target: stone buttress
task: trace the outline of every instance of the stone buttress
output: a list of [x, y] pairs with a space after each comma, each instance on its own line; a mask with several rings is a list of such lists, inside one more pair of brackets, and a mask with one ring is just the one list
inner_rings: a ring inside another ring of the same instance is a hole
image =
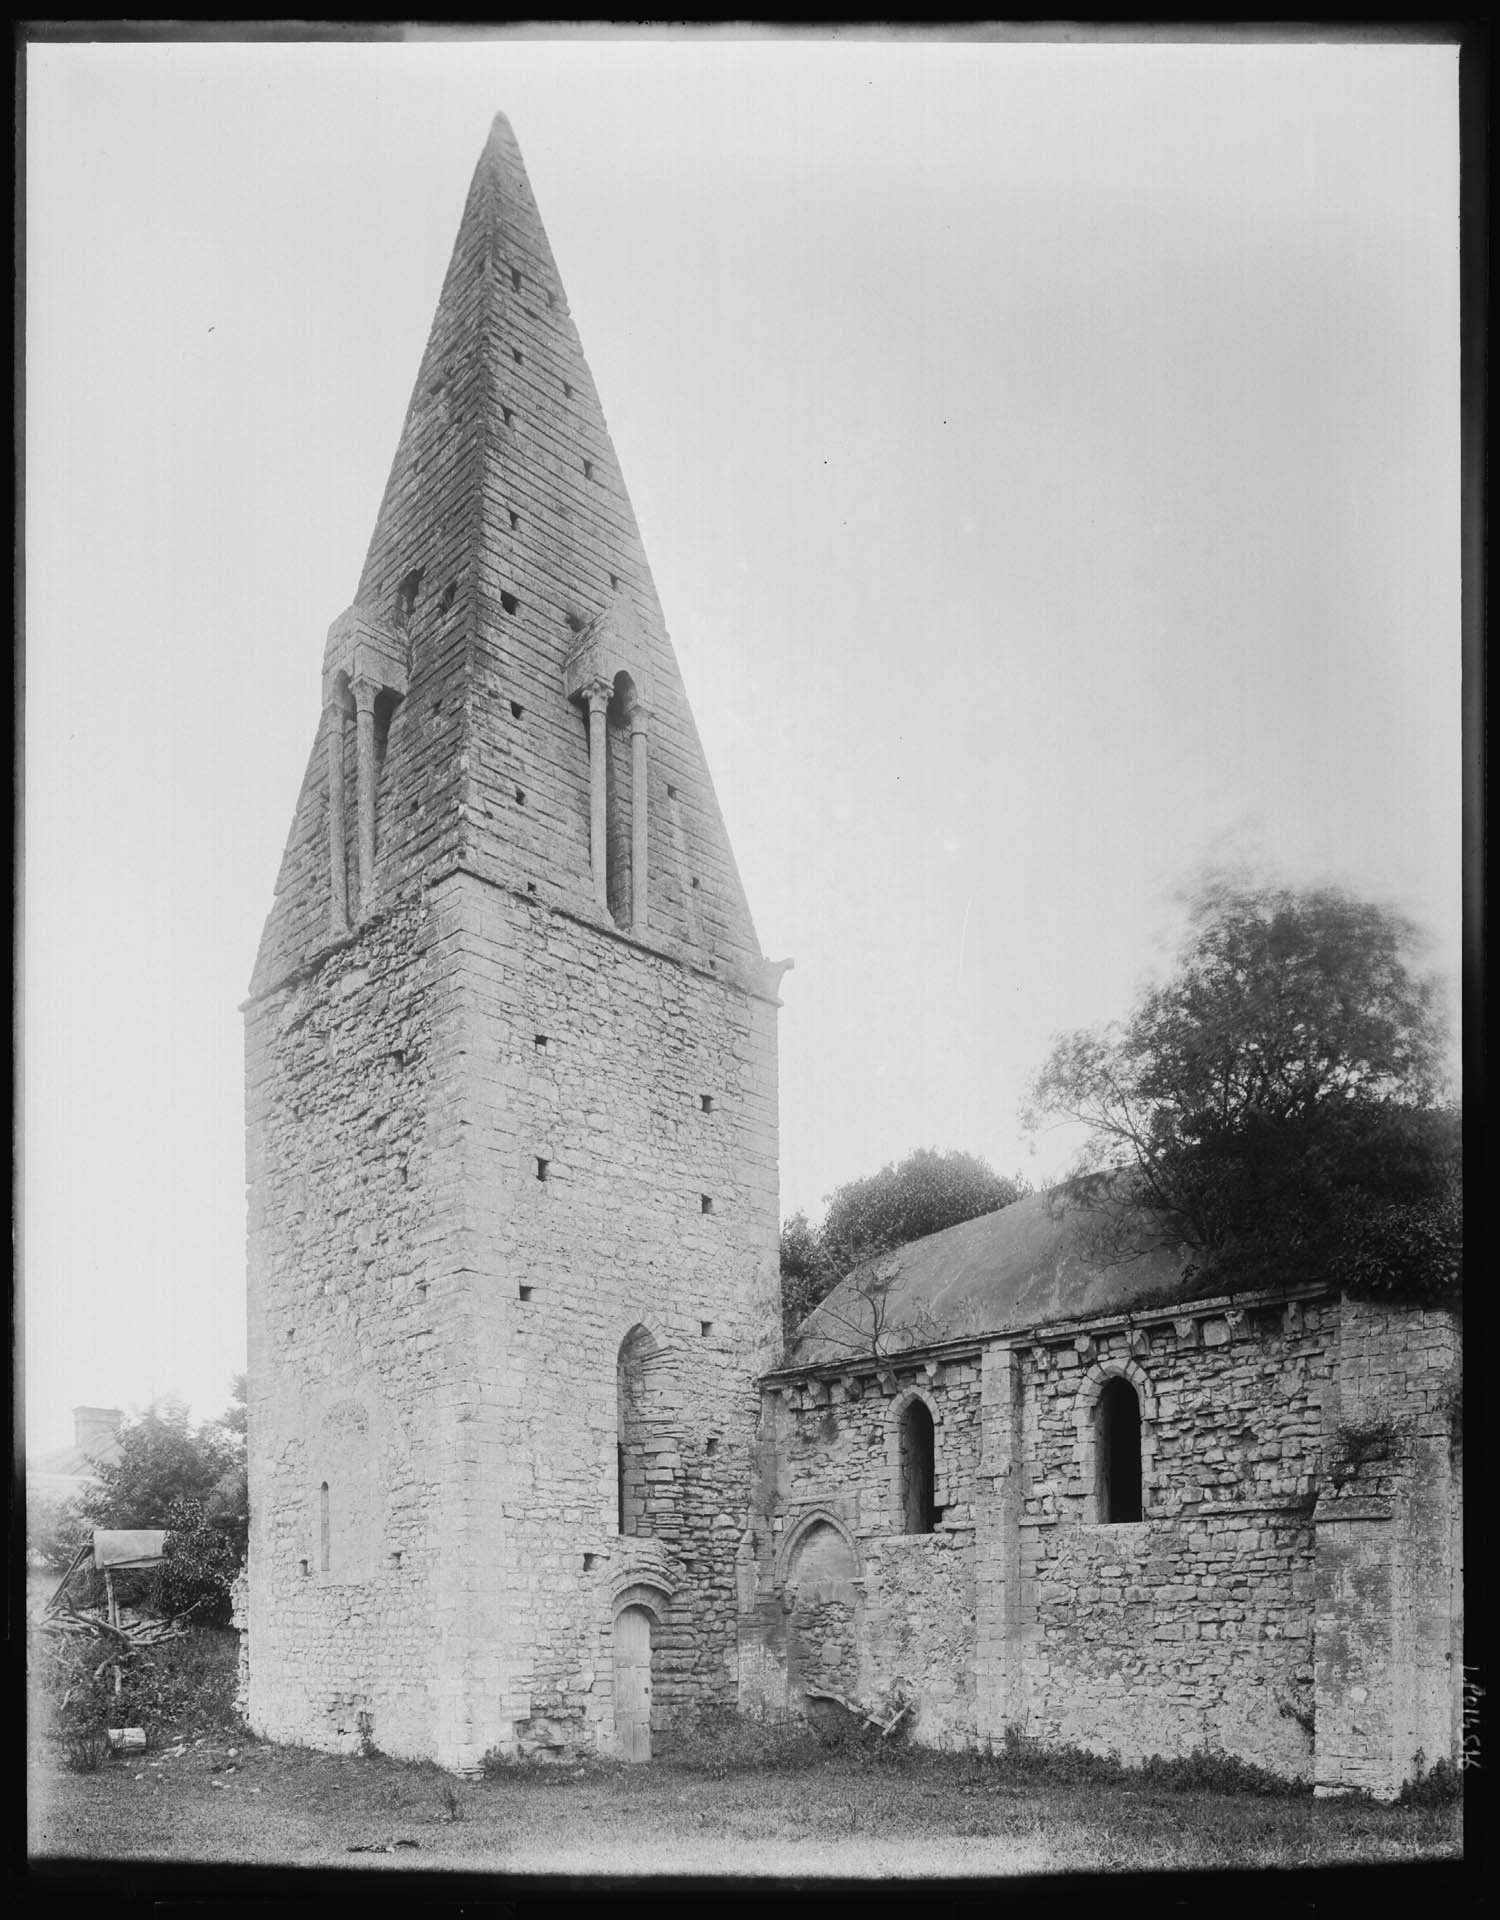
[[368, 1747], [473, 1768], [488, 1750], [641, 1749], [674, 1712], [735, 1698], [735, 1549], [743, 1533], [761, 1373], [773, 1360], [778, 1327], [775, 1011], [779, 971], [762, 959], [611, 442], [512, 133], [498, 117], [475, 174], [355, 600], [327, 632], [322, 712], [246, 1003], [250, 1389], [249, 1719], [262, 1735], [322, 1747]]

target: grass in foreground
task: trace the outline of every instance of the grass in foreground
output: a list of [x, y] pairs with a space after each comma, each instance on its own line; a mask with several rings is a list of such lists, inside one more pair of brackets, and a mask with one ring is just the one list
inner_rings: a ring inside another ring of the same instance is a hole
[[635, 1767], [595, 1762], [581, 1768], [501, 1768], [480, 1782], [458, 1782], [428, 1764], [326, 1755], [207, 1733], [160, 1752], [110, 1761], [96, 1773], [71, 1774], [49, 1753], [33, 1762], [31, 1848], [36, 1855], [541, 1873], [826, 1874], [848, 1877], [1013, 1875], [1110, 1870], [1199, 1870], [1456, 1859], [1462, 1854], [1458, 1805], [1393, 1807], [1262, 1792], [1212, 1792], [1200, 1787], [1029, 1779], [1017, 1758], [916, 1752], [876, 1761], [855, 1749], [825, 1753], [803, 1765], [722, 1770], [688, 1759]]

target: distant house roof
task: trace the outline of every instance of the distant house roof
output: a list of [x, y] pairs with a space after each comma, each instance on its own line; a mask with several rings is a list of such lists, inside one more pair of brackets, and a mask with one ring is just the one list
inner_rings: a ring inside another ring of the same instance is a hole
[[1162, 1300], [1183, 1290], [1184, 1248], [1161, 1239], [1109, 1196], [1085, 1205], [1056, 1190], [1031, 1196], [862, 1264], [846, 1276], [799, 1328], [787, 1356], [792, 1366], [835, 1362], [872, 1352], [876, 1313], [884, 1320], [880, 1352], [893, 1353], [964, 1337], [992, 1335]]
[[27, 1459], [27, 1486], [34, 1495], [51, 1498], [76, 1498], [88, 1492], [97, 1484], [99, 1466], [116, 1460], [120, 1456], [119, 1426], [123, 1417], [120, 1409], [82, 1406], [73, 1409], [75, 1436], [73, 1444]]
[[27, 1461], [27, 1486], [34, 1495], [54, 1499], [75, 1499], [91, 1491], [98, 1485], [97, 1461], [82, 1449], [73, 1444]]

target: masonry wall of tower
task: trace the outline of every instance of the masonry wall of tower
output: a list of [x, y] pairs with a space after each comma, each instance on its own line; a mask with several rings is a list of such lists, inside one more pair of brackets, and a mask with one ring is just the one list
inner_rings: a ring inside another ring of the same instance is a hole
[[434, 959], [432, 919], [419, 902], [405, 902], [247, 1008], [247, 1115], [249, 1195], [249, 1416], [252, 1542], [247, 1600], [250, 1721], [267, 1736], [350, 1749], [373, 1727], [387, 1751], [417, 1755], [432, 1749], [445, 1619], [441, 1575], [451, 1536], [455, 1471], [450, 1412], [467, 1379], [466, 1337], [452, 1297], [461, 1249], [445, 1242], [440, 1222], [459, 1199], [450, 1064], [444, 1056], [442, 981]]
[[[757, 1393], [778, 1324], [774, 1000], [607, 431], [509, 127], [498, 119], [478, 165], [353, 608], [329, 630], [320, 728], [299, 799], [246, 1008], [251, 1357], [250, 1719], [260, 1731], [321, 1746], [359, 1742], [472, 1767], [491, 1749], [613, 1743], [614, 1619], [624, 1605], [651, 1618], [652, 1717], [734, 1695], [734, 1550], [742, 1532]], [[588, 711], [607, 661], [632, 687], [605, 766], [620, 831], [603, 847], [593, 809], [605, 717]], [[627, 1339], [648, 1359], [631, 1437], [631, 1496], [621, 1501], [619, 1363]]]
[[[543, 1748], [611, 1738], [611, 1601], [625, 1576], [658, 1586], [669, 1614], [657, 1661], [657, 1715], [734, 1696], [734, 1553], [743, 1529], [759, 1370], [769, 1362], [776, 1293], [774, 1008], [767, 1002], [468, 875], [454, 875], [423, 902], [403, 904], [251, 1010], [249, 1076], [254, 1563], [250, 1608], [252, 1722], [267, 1735], [335, 1745], [370, 1737], [392, 1754], [437, 1752], [463, 1766], [517, 1739]], [[635, 1326], [652, 1336], [660, 1407], [645, 1510], [622, 1539], [617, 1516], [617, 1353]]]
[[[609, 1734], [611, 1600], [623, 1580], [660, 1577], [669, 1609], [654, 1665], [658, 1720], [689, 1704], [734, 1698], [734, 1555], [743, 1527], [756, 1410], [755, 1371], [769, 1362], [777, 1292], [774, 1040], [770, 1004], [531, 901], [466, 878], [464, 912], [467, 1045], [466, 1187], [475, 1259], [474, 1377], [487, 1458], [476, 1484], [475, 1533], [502, 1543], [490, 1579], [503, 1616], [526, 1616], [530, 1630], [506, 1712], [524, 1743], [546, 1747]], [[652, 1358], [644, 1387], [651, 1438], [643, 1466], [645, 1502], [620, 1534], [617, 1369], [622, 1342], [642, 1328]]]

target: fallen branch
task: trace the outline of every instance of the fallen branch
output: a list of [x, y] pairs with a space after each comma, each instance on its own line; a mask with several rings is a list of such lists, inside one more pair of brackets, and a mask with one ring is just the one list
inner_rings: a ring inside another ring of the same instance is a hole
[[168, 1640], [186, 1636], [185, 1616], [173, 1620], [147, 1619], [115, 1625], [98, 1612], [81, 1610], [65, 1604], [58, 1607], [38, 1624], [44, 1632], [65, 1635], [91, 1635], [127, 1653]]

